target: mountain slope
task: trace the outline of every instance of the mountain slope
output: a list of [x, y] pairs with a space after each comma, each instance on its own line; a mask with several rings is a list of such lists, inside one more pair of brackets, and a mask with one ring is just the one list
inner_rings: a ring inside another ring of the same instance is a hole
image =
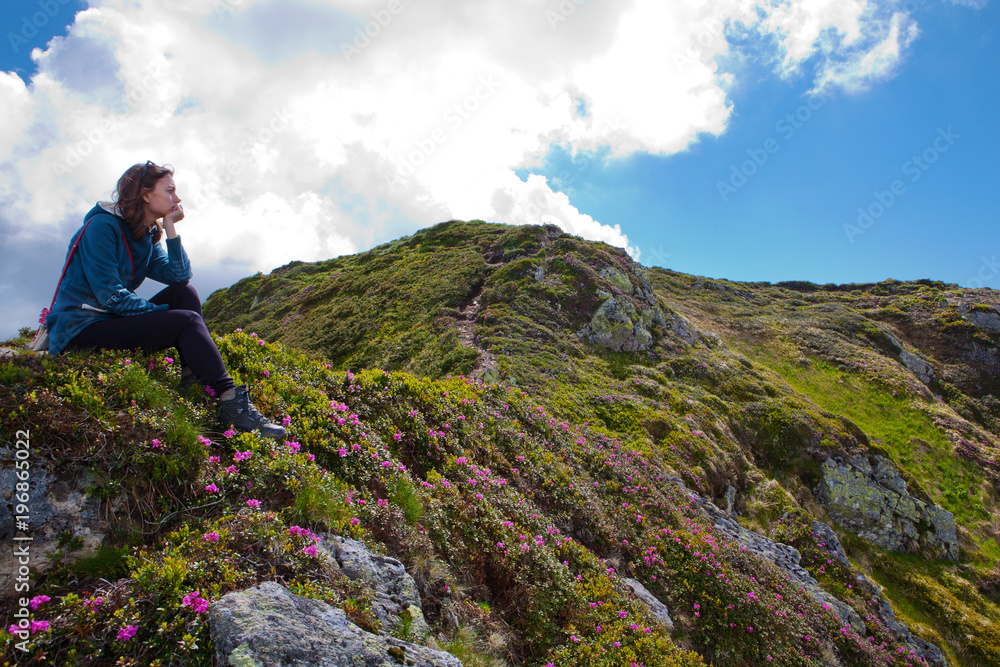
[[[70, 354], [55, 360], [18, 352], [0, 359], [0, 412], [6, 416], [4, 478], [15, 474], [15, 439], [30, 434], [33, 517], [32, 595], [39, 595], [31, 638], [5, 637], [9, 664], [192, 665], [218, 661], [205, 609], [227, 594], [267, 580], [342, 609], [358, 627], [418, 639], [461, 656], [465, 665], [1000, 665], [996, 443], [988, 363], [997, 345], [986, 293], [926, 283], [839, 286], [737, 284], [639, 267], [618, 249], [560, 234], [559, 229], [451, 222], [355, 256], [285, 267], [214, 294], [205, 305], [228, 366], [267, 415], [288, 420], [289, 443], [215, 431], [206, 395], [176, 390], [179, 372], [168, 355]], [[388, 627], [376, 614], [376, 595], [322, 555], [334, 535], [352, 536], [403, 562], [414, 577], [431, 634], [414, 638], [412, 620]], [[636, 593], [642, 585], [669, 613]]]
[[[206, 311], [221, 331], [238, 324], [265, 331], [341, 368], [371, 366], [438, 376], [467, 373], [536, 391], [557, 418], [589, 424], [644, 451], [657, 451], [693, 489], [723, 506], [728, 493], [748, 524], [766, 530], [783, 509], [803, 509], [838, 527], [846, 541], [866, 534], [856, 549], [889, 548], [884, 572], [870, 572], [885, 586], [910, 593], [898, 603], [940, 640], [952, 635], [953, 657], [961, 658], [965, 643], [948, 624], [950, 602], [915, 584], [916, 572], [893, 583], [892, 576], [913, 568], [924, 576], [946, 556], [996, 602], [994, 582], [1000, 549], [997, 505], [1000, 471], [995, 389], [1000, 323], [997, 295], [990, 290], [967, 290], [930, 281], [863, 285], [745, 284], [694, 277], [635, 264], [619, 249], [563, 234], [555, 227], [516, 227], [453, 220], [353, 257], [338, 258], [336, 273], [314, 265], [294, 265], [238, 284], [209, 300]], [[872, 486], [879, 460], [890, 462], [904, 495], [892, 496], [891, 485]], [[336, 297], [318, 309], [295, 283], [306, 277]], [[334, 335], [323, 312], [354, 308], [336, 327], [358, 333], [356, 340]], [[860, 517], [844, 508], [874, 489], [883, 498]], [[475, 303], [474, 347], [463, 346], [458, 333]], [[955, 527], [933, 525], [941, 510], [955, 516]], [[912, 502], [917, 508], [895, 513], [885, 505]], [[485, 373], [475, 365], [486, 352], [492, 357]], [[241, 300], [256, 303], [251, 313], [234, 305]], [[878, 522], [891, 522], [894, 528], [879, 535]], [[443, 276], [450, 276], [446, 298], [440, 288]], [[377, 295], [379, 308], [350, 304], [367, 304]], [[420, 263], [429, 254], [440, 261]]]

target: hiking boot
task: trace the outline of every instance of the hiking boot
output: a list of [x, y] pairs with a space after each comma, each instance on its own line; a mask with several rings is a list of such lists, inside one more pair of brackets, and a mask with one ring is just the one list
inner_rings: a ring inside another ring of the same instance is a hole
[[286, 428], [271, 422], [255, 408], [249, 400], [246, 385], [235, 387], [236, 396], [232, 399], [227, 401], [218, 401], [218, 418], [223, 426], [232, 425], [234, 429], [242, 431], [258, 431], [262, 436], [277, 440], [284, 438], [286, 434]]

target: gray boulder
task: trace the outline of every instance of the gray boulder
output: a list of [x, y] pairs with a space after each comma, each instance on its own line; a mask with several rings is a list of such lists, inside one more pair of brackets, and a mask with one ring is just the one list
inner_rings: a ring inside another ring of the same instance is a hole
[[888, 550], [904, 552], [912, 550], [919, 542], [940, 550], [943, 556], [957, 561], [959, 553], [954, 515], [936, 505], [929, 505], [908, 495], [905, 482], [890, 459], [879, 456], [868, 457], [856, 455], [847, 463], [828, 457], [822, 464], [823, 476], [816, 494], [837, 524]]
[[[27, 508], [27, 527], [18, 527], [15, 517], [17, 502], [15, 497], [18, 471], [12, 467], [0, 468], [0, 489], [3, 497], [0, 503], [0, 538], [7, 544], [14, 544], [13, 538], [18, 532], [31, 536], [31, 567], [40, 572], [47, 570], [52, 556], [59, 551], [60, 536], [66, 533], [80, 540], [81, 547], [66, 555], [74, 560], [95, 554], [111, 528], [105, 519], [101, 500], [87, 496], [87, 488], [95, 482], [91, 473], [82, 467], [74, 465], [62, 467], [56, 475], [50, 462], [41, 458], [31, 459]], [[0, 552], [0, 569], [4, 573], [0, 583], [0, 598], [14, 594], [11, 574], [17, 570], [12, 549], [8, 548]]]
[[984, 330], [992, 332], [1000, 331], [1000, 315], [994, 307], [992, 311], [980, 308], [967, 313], [964, 317], [975, 326]]
[[324, 602], [293, 594], [278, 583], [266, 582], [244, 591], [229, 593], [210, 606], [209, 613], [210, 632], [215, 651], [216, 664], [237, 667], [394, 667], [402, 665], [417, 667], [461, 667], [461, 662], [451, 654], [397, 639], [365, 632], [349, 621], [344, 612]]
[[649, 610], [652, 616], [659, 621], [662, 626], [669, 632], [673, 632], [674, 626], [667, 607], [651, 593], [638, 581], [634, 579], [625, 578], [624, 583], [640, 601], [644, 603]]
[[373, 554], [361, 541], [334, 535], [327, 535], [320, 544], [320, 549], [330, 557], [348, 578], [364, 582], [374, 593], [373, 610], [380, 621], [383, 634], [392, 631], [403, 618], [408, 616], [411, 637], [423, 638], [429, 629], [422, 612], [421, 599], [415, 581], [406, 571], [401, 562], [394, 558]]

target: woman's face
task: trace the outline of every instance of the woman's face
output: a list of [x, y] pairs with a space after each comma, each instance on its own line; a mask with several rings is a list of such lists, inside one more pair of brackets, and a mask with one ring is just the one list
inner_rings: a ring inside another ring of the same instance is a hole
[[177, 196], [173, 176], [168, 174], [156, 181], [154, 188], [144, 195], [147, 218], [159, 219], [171, 212], [182, 200]]

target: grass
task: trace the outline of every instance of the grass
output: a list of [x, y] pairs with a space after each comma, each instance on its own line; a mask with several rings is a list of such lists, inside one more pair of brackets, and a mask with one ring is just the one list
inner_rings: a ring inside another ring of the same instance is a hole
[[[926, 411], [918, 407], [917, 399], [907, 395], [895, 395], [858, 375], [838, 369], [828, 362], [814, 360], [808, 365], [796, 364], [758, 349], [755, 356], [778, 373], [796, 390], [808, 396], [826, 411], [845, 416], [879, 441], [897, 465], [911, 474], [920, 486], [936, 503], [953, 513], [959, 525], [972, 526], [993, 516], [998, 510], [983, 492], [984, 476], [969, 463], [955, 455], [951, 444]], [[992, 559], [1000, 557], [1000, 548], [993, 540], [980, 537], [976, 544]]]

